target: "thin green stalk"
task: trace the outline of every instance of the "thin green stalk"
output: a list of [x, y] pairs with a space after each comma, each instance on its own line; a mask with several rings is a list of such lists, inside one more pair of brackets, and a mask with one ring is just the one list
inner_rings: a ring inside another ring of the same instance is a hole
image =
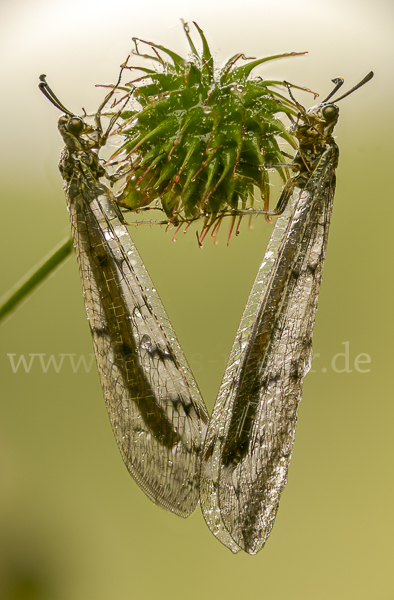
[[72, 238], [67, 238], [51, 252], [28, 274], [17, 284], [5, 298], [0, 307], [0, 321], [2, 320], [21, 303], [23, 299], [27, 296], [44, 280], [55, 271], [56, 268], [62, 264], [71, 253], [73, 249], [73, 243]]

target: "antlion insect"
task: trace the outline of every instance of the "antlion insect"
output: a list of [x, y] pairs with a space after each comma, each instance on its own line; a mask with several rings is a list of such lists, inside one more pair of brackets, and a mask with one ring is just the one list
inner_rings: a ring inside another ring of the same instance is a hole
[[242, 549], [251, 554], [257, 553], [263, 546], [271, 531], [287, 476], [294, 441], [298, 406], [301, 399], [303, 378], [310, 369], [312, 358], [312, 336], [327, 242], [335, 188], [335, 172], [338, 162], [339, 150], [331, 134], [339, 117], [337, 102], [368, 82], [374, 76], [371, 71], [361, 82], [337, 100], [329, 101], [343, 83], [342, 79], [333, 80], [336, 85], [331, 94], [321, 103], [307, 111], [300, 105], [299, 121], [294, 127], [294, 135], [299, 139], [299, 149], [294, 162], [300, 172], [286, 184], [277, 207], [271, 214], [283, 214], [278, 220], [250, 295], [237, 333], [210, 422], [203, 450], [200, 497], [204, 517], [213, 534], [234, 553]]
[[101, 383], [112, 428], [123, 459], [130, 473], [150, 499], [164, 508], [186, 518], [194, 509], [199, 499], [200, 456], [209, 415], [165, 311], [142, 261], [130, 238], [112, 192], [99, 180], [107, 173], [98, 160], [98, 151], [105, 143], [118, 115], [113, 116], [106, 132], [102, 131], [100, 116], [115, 90], [109, 93], [97, 112], [94, 129], [65, 108], [50, 89], [43, 74], [39, 88], [49, 100], [65, 114], [60, 117], [58, 127], [65, 143], [59, 166], [63, 178], [74, 243], [79, 265], [84, 297]]

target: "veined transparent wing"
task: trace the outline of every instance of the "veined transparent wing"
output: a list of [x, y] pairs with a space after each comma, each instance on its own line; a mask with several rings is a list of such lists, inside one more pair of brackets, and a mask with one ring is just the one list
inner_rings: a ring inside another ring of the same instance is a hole
[[284, 213], [278, 220], [245, 309], [220, 389], [208, 430], [202, 459], [201, 504], [205, 520], [214, 534], [235, 553], [241, 548], [251, 554], [258, 552], [264, 544], [272, 528], [286, 479], [294, 441], [298, 406], [301, 399], [303, 379], [310, 367], [312, 358], [312, 335], [327, 241], [335, 184], [334, 164], [336, 160], [336, 149], [330, 148], [322, 156], [318, 166], [304, 189], [293, 192]]
[[124, 225], [119, 222], [107, 192], [87, 204], [85, 194], [74, 197], [69, 205], [71, 223], [84, 291], [84, 297], [104, 396], [115, 437], [127, 468], [144, 491], [154, 502], [182, 516], [188, 516], [198, 503], [200, 450], [204, 439], [208, 416], [200, 394], [164, 309], [141, 259]]

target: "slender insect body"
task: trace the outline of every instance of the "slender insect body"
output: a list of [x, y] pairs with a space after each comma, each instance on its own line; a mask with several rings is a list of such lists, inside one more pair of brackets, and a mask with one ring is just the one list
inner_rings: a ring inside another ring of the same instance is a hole
[[152, 501], [184, 518], [193, 511], [199, 499], [200, 456], [208, 420], [208, 415], [201, 396], [165, 311], [142, 261], [130, 238], [112, 193], [99, 179], [107, 174], [99, 162], [97, 150], [100, 146], [101, 130], [94, 131], [78, 117], [64, 115], [59, 120], [59, 130], [66, 145], [62, 153], [59, 167], [63, 178], [74, 243], [78, 260], [86, 308], [103, 392], [112, 428], [123, 459], [130, 473]]
[[250, 295], [240, 324], [209, 425], [203, 453], [200, 498], [205, 520], [215, 536], [235, 553], [241, 549], [251, 554], [258, 552], [264, 545], [271, 531], [285, 484], [294, 442], [298, 407], [301, 399], [303, 378], [310, 369], [312, 358], [312, 335], [325, 256], [335, 188], [335, 172], [338, 162], [338, 148], [331, 134], [340, 112], [334, 104], [323, 103], [299, 115], [302, 123], [296, 125], [293, 132], [300, 142], [299, 150], [293, 162], [300, 172], [286, 184], [278, 206], [283, 213], [278, 220]]

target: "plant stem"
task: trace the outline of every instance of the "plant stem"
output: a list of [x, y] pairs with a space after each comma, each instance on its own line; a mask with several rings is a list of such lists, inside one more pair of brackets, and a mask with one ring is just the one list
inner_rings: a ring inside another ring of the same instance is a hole
[[16, 285], [5, 298], [0, 307], [0, 321], [2, 320], [21, 303], [23, 299], [31, 293], [43, 281], [57, 269], [66, 259], [71, 254], [73, 247], [73, 243], [72, 238], [68, 238], [53, 250], [29, 273], [21, 280]]

